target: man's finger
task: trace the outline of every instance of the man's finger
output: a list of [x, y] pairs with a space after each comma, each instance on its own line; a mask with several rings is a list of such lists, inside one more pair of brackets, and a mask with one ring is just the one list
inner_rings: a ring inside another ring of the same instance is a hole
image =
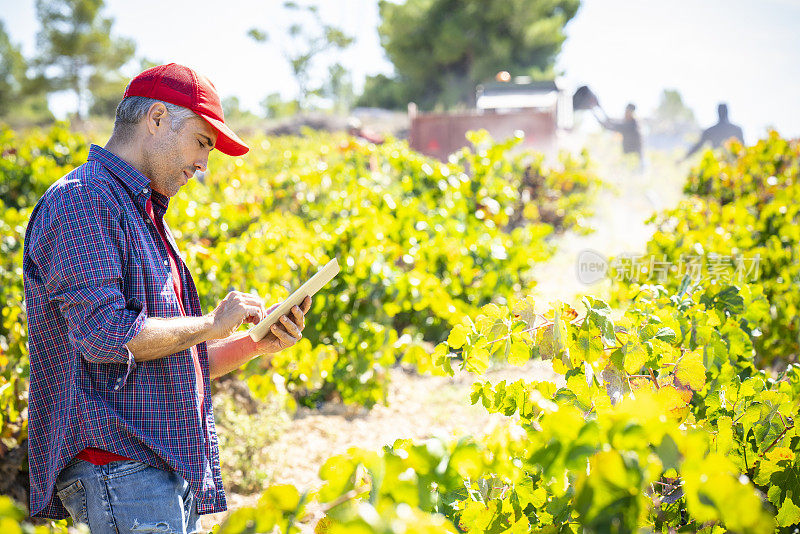
[[263, 308], [255, 305], [244, 305], [243, 308], [245, 315], [244, 321], [249, 322], [253, 324], [257, 324], [264, 317], [263, 312]]
[[281, 348], [286, 348], [290, 346], [295, 344], [297, 340], [288, 333], [283, 329], [276, 323], [272, 325], [271, 330], [278, 340], [279, 340]]
[[262, 307], [264, 306], [264, 301], [258, 296], [250, 294], [240, 293], [242, 302]]
[[306, 296], [302, 303], [302, 308], [303, 314], [306, 314], [309, 310], [311, 306], [312, 300], [310, 296]]
[[253, 324], [256, 324], [267, 315], [268, 311], [264, 308], [263, 301], [260, 297], [251, 294], [243, 293], [239, 293], [240, 303], [248, 314], [248, 316], [252, 316], [251, 309], [258, 309], [258, 320]]
[[279, 320], [289, 334], [294, 338], [299, 339], [302, 335], [298, 325], [293, 322], [288, 316], [284, 315], [279, 318]]
[[299, 307], [295, 306], [291, 310], [294, 317], [294, 322], [301, 331], [303, 330], [305, 326], [304, 315]]

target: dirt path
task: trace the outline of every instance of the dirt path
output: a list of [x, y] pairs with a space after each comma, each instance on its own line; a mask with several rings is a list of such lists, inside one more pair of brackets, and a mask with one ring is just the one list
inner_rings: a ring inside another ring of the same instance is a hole
[[[469, 405], [469, 395], [474, 376], [458, 371], [454, 377], [421, 376], [395, 368], [390, 370], [391, 379], [387, 406], [376, 406], [371, 411], [349, 409], [339, 404], [329, 404], [318, 410], [300, 409], [287, 429], [274, 444], [269, 445], [268, 456], [279, 459], [272, 469], [267, 484], [291, 484], [303, 490], [320, 487], [321, 482], [316, 473], [329, 456], [345, 453], [352, 446], [376, 451], [400, 438], [422, 440], [433, 437], [451, 438], [468, 435], [479, 436], [490, 432], [493, 427], [507, 419], [503, 416], [487, 413], [482, 407]], [[486, 376], [493, 382], [523, 378], [556, 380], [556, 376], [546, 362], [531, 362], [523, 368], [510, 367], [492, 370]], [[259, 495], [228, 494], [229, 510], [256, 504]], [[204, 527], [210, 527], [222, 521], [227, 513], [204, 516]]]
[[[423, 439], [435, 436], [483, 435], [504, 418], [487, 414], [483, 408], [469, 405], [468, 397], [473, 377], [462, 372], [451, 378], [420, 376], [392, 369], [388, 406], [378, 406], [370, 411], [351, 411], [336, 405], [313, 411], [301, 409], [288, 428], [270, 448], [270, 457], [281, 459], [273, 468], [268, 483], [292, 484], [302, 489], [319, 487], [318, 469], [329, 456], [346, 452], [351, 446], [375, 450], [400, 438]], [[601, 192], [596, 201], [595, 215], [589, 223], [596, 231], [588, 236], [570, 232], [558, 238], [558, 250], [551, 260], [538, 266], [535, 271], [539, 285], [531, 292], [537, 299], [537, 306], [544, 308], [555, 299], [576, 304], [576, 294], [589, 293], [602, 297], [610, 285], [606, 280], [590, 286], [580, 283], [576, 271], [576, 264], [582, 251], [592, 250], [605, 257], [642, 251], [653, 230], [643, 222], [656, 210], [675, 205], [680, 197], [683, 173], [668, 162], [661, 161], [641, 173], [619, 164], [599, 164], [598, 174], [612, 187]], [[545, 362], [532, 362], [523, 369], [513, 368], [489, 372], [491, 381], [524, 377], [529, 379], [555, 377]], [[258, 495], [234, 495], [229, 495], [229, 507], [233, 509], [257, 503]], [[209, 526], [222, 521], [225, 515], [206, 516], [205, 524]]]
[[[588, 284], [579, 280], [578, 267], [580, 263], [626, 254], [641, 254], [653, 231], [653, 226], [644, 223], [655, 212], [677, 205], [681, 197], [686, 168], [678, 167], [663, 154], [654, 154], [644, 171], [639, 171], [619, 162], [598, 162], [597, 174], [610, 186], [599, 193], [594, 206], [594, 215], [587, 224], [595, 231], [587, 235], [580, 235], [570, 231], [558, 237], [556, 254], [550, 260], [536, 266], [533, 273], [538, 284], [530, 293], [537, 299], [537, 309], [543, 310], [549, 308], [549, 303], [558, 299], [576, 306], [580, 303], [580, 295], [589, 294], [601, 298], [607, 297], [611, 285], [609, 279], [605, 277], [595, 283]], [[588, 279], [588, 272], [584, 271], [584, 280]]]

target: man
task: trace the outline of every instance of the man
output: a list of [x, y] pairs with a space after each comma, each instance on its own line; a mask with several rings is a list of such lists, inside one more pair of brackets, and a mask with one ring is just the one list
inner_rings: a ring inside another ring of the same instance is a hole
[[622, 134], [622, 147], [625, 154], [633, 153], [637, 154], [642, 162], [642, 142], [638, 124], [634, 116], [635, 105], [629, 102], [625, 109], [624, 119], [621, 121], [608, 119], [600, 120], [601, 125], [605, 128]]
[[740, 127], [729, 122], [728, 115], [728, 109], [725, 103], [718, 104], [718, 122], [710, 127], [703, 131], [700, 139], [695, 145], [691, 147], [684, 158], [687, 159], [702, 147], [705, 143], [709, 142], [713, 148], [718, 148], [727, 140], [731, 138], [736, 138], [739, 142], [744, 143], [743, 132]]
[[30, 346], [29, 447], [32, 515], [53, 518], [72, 516], [75, 522], [88, 524], [92, 532], [196, 532], [200, 515], [227, 509], [220, 473], [218, 444], [209, 392], [210, 380], [233, 370], [250, 359], [289, 347], [300, 339], [311, 298], [285, 316], [260, 343], [236, 331], [243, 322], [256, 323], [268, 313], [259, 297], [231, 291], [213, 311], [203, 316], [193, 279], [163, 218], [171, 198], [199, 171], [205, 171], [211, 149], [238, 157], [250, 150], [225, 124], [219, 98], [210, 80], [185, 67], [173, 63], [148, 69], [131, 81], [117, 110], [113, 134], [104, 148], [92, 145], [86, 162], [51, 186], [33, 210], [26, 234], [23, 263]]

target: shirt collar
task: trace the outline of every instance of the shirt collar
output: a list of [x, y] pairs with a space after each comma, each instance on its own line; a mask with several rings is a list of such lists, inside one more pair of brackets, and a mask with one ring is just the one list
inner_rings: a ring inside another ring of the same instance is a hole
[[113, 153], [98, 145], [91, 144], [88, 156], [88, 161], [97, 161], [123, 183], [136, 200], [141, 200], [143, 205], [148, 198], [152, 198], [153, 207], [156, 215], [163, 216], [169, 204], [169, 197], [151, 189], [150, 180], [137, 169]]

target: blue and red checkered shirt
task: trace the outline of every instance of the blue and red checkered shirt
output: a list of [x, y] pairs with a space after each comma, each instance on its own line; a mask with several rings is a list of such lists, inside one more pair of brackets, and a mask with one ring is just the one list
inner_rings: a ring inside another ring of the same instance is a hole
[[[150, 189], [149, 179], [132, 166], [105, 149], [92, 144], [87, 162], [50, 186], [33, 211], [26, 232], [23, 265], [30, 348], [29, 453], [32, 515], [59, 519], [68, 515], [54, 490], [55, 480], [62, 468], [83, 448], [95, 447], [167, 470], [173, 470], [190, 482], [200, 514], [226, 510], [226, 501], [220, 473], [218, 447], [210, 395], [199, 406], [195, 367], [189, 350], [146, 362], [136, 362], [125, 345], [140, 332], [147, 317], [176, 317], [182, 315], [174, 288], [167, 249], [145, 208], [151, 197], [155, 216], [162, 219], [170, 199]], [[178, 261], [187, 315], [202, 316], [197, 290], [184, 262]], [[210, 389], [207, 345], [197, 344], [205, 392]], [[169, 244], [180, 259], [172, 234], [167, 232]]]

